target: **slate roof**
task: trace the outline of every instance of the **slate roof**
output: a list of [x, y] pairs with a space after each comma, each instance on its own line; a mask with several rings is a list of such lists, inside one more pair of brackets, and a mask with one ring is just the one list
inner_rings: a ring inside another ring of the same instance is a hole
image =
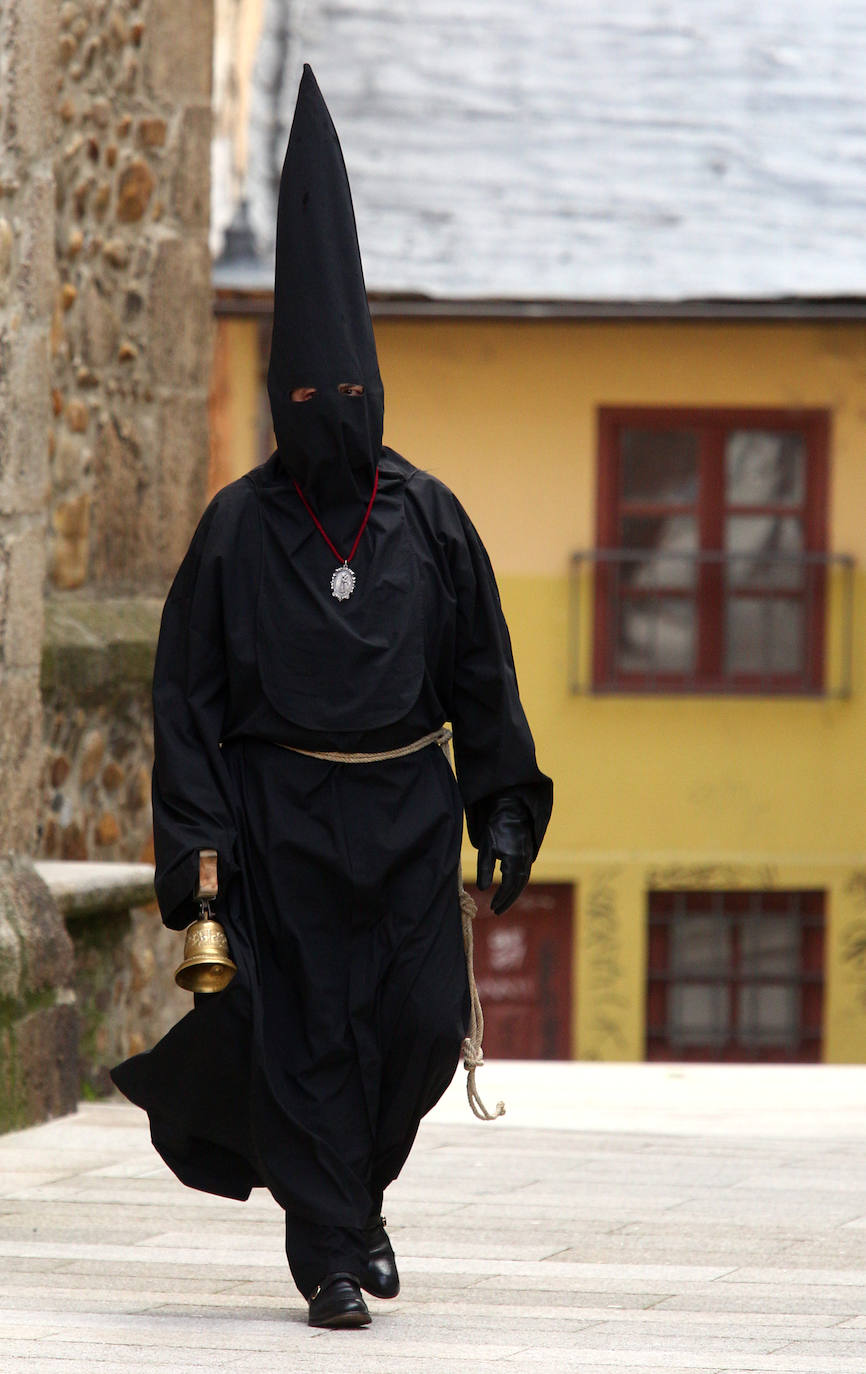
[[353, 191], [368, 287], [373, 293], [419, 293], [436, 298], [658, 302], [866, 296], [866, 8], [861, 0], [496, 0], [267, 0], [253, 93], [248, 196], [268, 280], [275, 179], [284, 149], [302, 60], [312, 64], [341, 136]]

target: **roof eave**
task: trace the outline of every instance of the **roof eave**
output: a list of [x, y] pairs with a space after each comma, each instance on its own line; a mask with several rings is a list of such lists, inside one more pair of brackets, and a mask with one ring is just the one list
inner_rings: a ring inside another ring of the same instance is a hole
[[[373, 317], [406, 318], [545, 320], [609, 320], [770, 321], [774, 320], [852, 322], [866, 321], [866, 297], [852, 296], [818, 298], [802, 297], [747, 299], [643, 300], [561, 300], [473, 298], [433, 298], [416, 294], [372, 292], [368, 296]], [[224, 316], [272, 314], [273, 291], [265, 286], [215, 284], [215, 314]]]

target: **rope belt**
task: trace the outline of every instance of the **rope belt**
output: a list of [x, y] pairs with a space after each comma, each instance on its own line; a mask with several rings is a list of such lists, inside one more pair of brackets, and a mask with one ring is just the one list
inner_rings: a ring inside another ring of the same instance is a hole
[[[492, 1120], [505, 1114], [505, 1104], [500, 1100], [492, 1114], [484, 1105], [477, 1090], [475, 1075], [484, 1062], [482, 1046], [484, 1022], [483, 1013], [474, 972], [474, 948], [473, 921], [477, 913], [477, 905], [463, 885], [462, 863], [458, 863], [458, 891], [467, 974], [470, 994], [470, 1019], [468, 1033], [463, 1042], [462, 1050], [464, 1067], [467, 1071], [467, 1094], [470, 1107], [477, 1119]], [[373, 753], [313, 751], [282, 744], [278, 746], [304, 756], [335, 763], [360, 764], [386, 761], [409, 756], [434, 744], [441, 747], [453, 769], [450, 743], [453, 733], [444, 726], [403, 747]]]
[[319, 752], [281, 744], [280, 747], [305, 756], [336, 763], [362, 764], [390, 760], [414, 754], [435, 743], [448, 752], [446, 747], [452, 736], [452, 732], [444, 727], [428, 734], [405, 746], [386, 751], [369, 753], [355, 752]]

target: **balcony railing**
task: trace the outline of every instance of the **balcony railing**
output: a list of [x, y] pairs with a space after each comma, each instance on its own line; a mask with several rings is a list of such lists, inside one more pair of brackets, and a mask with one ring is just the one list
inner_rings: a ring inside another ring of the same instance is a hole
[[750, 552], [687, 552], [658, 549], [615, 548], [575, 552], [571, 557], [569, 623], [569, 686], [572, 693], [689, 693], [849, 697], [851, 692], [854, 559], [846, 554]]

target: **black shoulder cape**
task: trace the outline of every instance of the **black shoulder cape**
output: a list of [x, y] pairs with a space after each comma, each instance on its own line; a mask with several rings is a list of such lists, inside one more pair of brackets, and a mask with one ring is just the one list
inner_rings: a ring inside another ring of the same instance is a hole
[[328, 588], [333, 559], [276, 457], [216, 495], [203, 517], [166, 601], [154, 676], [155, 731], [154, 812], [158, 894], [164, 917], [179, 928], [189, 921], [195, 854], [203, 847], [217, 847], [226, 876], [236, 865], [237, 817], [219, 743], [245, 735], [313, 748], [384, 749], [408, 742], [448, 721], [452, 723], [457, 773], [471, 839], [476, 845], [491, 805], [504, 790], [516, 790], [532, 814], [538, 849], [552, 805], [552, 783], [537, 767], [533, 742], [519, 698], [511, 646], [492, 569], [478, 534], [457, 499], [444, 485], [386, 448], [381, 461], [380, 495], [355, 560], [358, 590], [346, 604], [335, 601]]

